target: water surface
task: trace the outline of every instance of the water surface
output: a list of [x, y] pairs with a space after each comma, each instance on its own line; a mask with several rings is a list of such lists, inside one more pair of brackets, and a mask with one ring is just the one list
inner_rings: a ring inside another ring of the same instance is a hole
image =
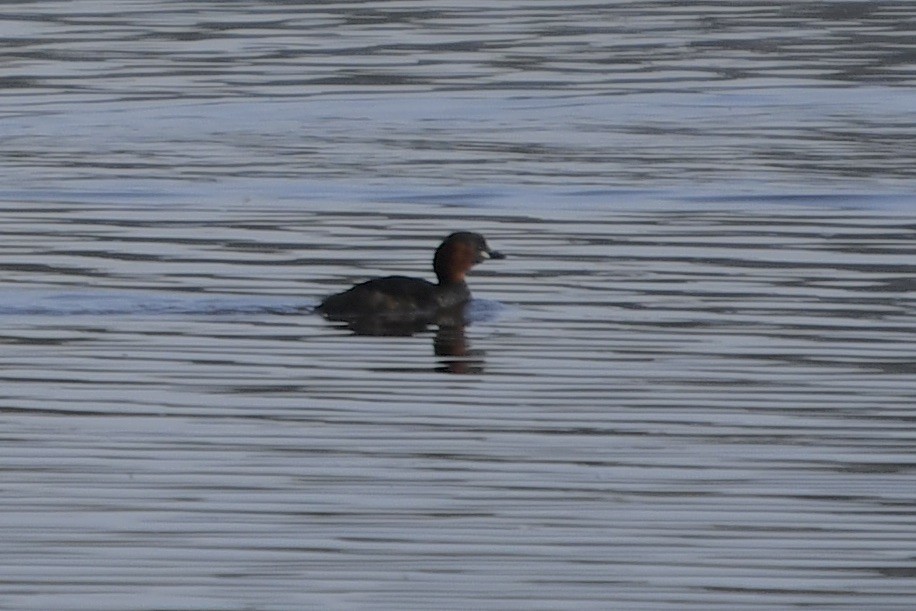
[[[1, 18], [0, 179], [0, 607], [22, 609], [906, 609], [916, 597], [914, 299], [912, 8], [908, 2], [644, 3], [272, 3], [155, 2], [7, 3]], [[478, 231], [510, 258], [475, 268], [469, 325], [399, 337], [363, 337], [308, 312], [323, 296], [380, 273], [430, 276], [431, 253], [443, 236], [459, 228]]]

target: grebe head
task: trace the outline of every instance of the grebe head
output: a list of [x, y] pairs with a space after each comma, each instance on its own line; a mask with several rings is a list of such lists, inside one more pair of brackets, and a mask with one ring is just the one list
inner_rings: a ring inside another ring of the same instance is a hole
[[463, 283], [467, 272], [475, 265], [489, 259], [504, 259], [505, 255], [499, 252], [491, 250], [481, 234], [470, 232], [457, 232], [448, 236], [436, 250], [433, 263], [434, 270], [440, 285]]

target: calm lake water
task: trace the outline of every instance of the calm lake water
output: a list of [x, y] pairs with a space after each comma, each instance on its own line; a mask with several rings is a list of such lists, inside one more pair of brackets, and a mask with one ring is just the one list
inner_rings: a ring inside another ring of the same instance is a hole
[[[915, 8], [912, 2], [464, 2], [5, 2], [0, 18], [0, 540], [0, 609], [646, 609], [911, 609], [916, 603], [916, 148], [914, 41]], [[356, 335], [309, 312], [322, 297], [375, 274], [430, 275], [431, 252], [446, 233], [477, 230], [509, 257], [474, 269], [468, 326], [393, 337]]]

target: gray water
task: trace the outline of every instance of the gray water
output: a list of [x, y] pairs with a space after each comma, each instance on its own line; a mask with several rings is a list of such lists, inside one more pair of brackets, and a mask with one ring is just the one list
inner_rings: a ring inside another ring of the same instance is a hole
[[[111, 2], [6, 2], [0, 27], [0, 609], [910, 609], [916, 602], [916, 384], [914, 30], [916, 11], [910, 2], [387, 3]], [[394, 337], [357, 335], [309, 312], [323, 296], [378, 274], [430, 275], [431, 253], [443, 236], [458, 228], [478, 231], [509, 257], [474, 269], [468, 326]]]

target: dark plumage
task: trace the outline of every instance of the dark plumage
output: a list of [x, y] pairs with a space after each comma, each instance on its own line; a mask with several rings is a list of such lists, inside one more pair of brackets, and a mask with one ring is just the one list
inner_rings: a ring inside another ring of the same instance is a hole
[[370, 280], [357, 285], [345, 291], [328, 297], [317, 307], [317, 311], [329, 319], [351, 321], [370, 319], [394, 321], [432, 321], [440, 311], [463, 304], [472, 297], [465, 280], [466, 273], [475, 265], [489, 258], [501, 259], [505, 256], [489, 248], [482, 235], [470, 232], [457, 232], [448, 236], [436, 250], [433, 262], [437, 283], [432, 283], [422, 279], [402, 276], [392, 276]]

